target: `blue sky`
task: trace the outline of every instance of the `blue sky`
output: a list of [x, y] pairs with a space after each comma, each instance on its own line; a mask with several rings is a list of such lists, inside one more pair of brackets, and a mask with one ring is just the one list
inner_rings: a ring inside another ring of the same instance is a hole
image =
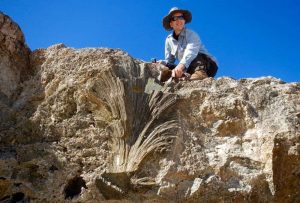
[[148, 61], [154, 57], [159, 59], [164, 57], [164, 40], [169, 33], [162, 28], [162, 19], [168, 12], [171, 7], [175, 6], [190, 10], [193, 15], [193, 20], [187, 27], [197, 32], [208, 50], [218, 59], [219, 67], [217, 77], [228, 76], [236, 79], [253, 77], [272, 76], [279, 78], [287, 82], [300, 82], [300, 0], [250, 0], [246, 1], [240, 0], [212, 0], [208, 1], [196, 0], [85, 0], [0, 0], [0, 10], [11, 17], [14, 21], [18, 23], [25, 35], [26, 41], [31, 50], [39, 48], [46, 48], [54, 44], [63, 43], [67, 46], [75, 48], [98, 47], [119, 48], [129, 53], [132, 57]]

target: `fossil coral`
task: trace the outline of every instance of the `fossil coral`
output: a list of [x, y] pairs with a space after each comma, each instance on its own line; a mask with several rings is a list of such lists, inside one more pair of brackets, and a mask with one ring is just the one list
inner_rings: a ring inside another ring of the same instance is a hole
[[[162, 150], [166, 149], [175, 137], [174, 133], [177, 127], [177, 124], [175, 120], [164, 121], [160, 123], [161, 122], [156, 122], [164, 111], [174, 103], [175, 99], [169, 96], [163, 95], [161, 99], [156, 99], [159, 98], [158, 94], [163, 94], [160, 92], [155, 92], [150, 96], [151, 98], [149, 104], [150, 107], [151, 117], [144, 126], [143, 130], [140, 132], [133, 145], [128, 144], [127, 140], [122, 138], [113, 138], [112, 149], [115, 153], [112, 165], [112, 169], [114, 172], [133, 171], [137, 170], [140, 164], [147, 155], [154, 151], [158, 150]], [[141, 116], [145, 116], [142, 113]], [[132, 139], [136, 137], [130, 138]]]
[[161, 151], [166, 150], [176, 135], [176, 131], [178, 127], [174, 115], [175, 112], [169, 109], [176, 101], [176, 95], [167, 92], [165, 88], [160, 91], [153, 91], [149, 94], [144, 92], [146, 82], [141, 80], [145, 80], [148, 78], [132, 78], [129, 80], [116, 76], [111, 72], [106, 72], [100, 76], [100, 80], [91, 82], [87, 89], [86, 94], [88, 99], [95, 104], [98, 111], [97, 117], [99, 122], [106, 123], [106, 130], [111, 140], [110, 147], [112, 152], [109, 172], [119, 173], [136, 171], [146, 156], [155, 151]]

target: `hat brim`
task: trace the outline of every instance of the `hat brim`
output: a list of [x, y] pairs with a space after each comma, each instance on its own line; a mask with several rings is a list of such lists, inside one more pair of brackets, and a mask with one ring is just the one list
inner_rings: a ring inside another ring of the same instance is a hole
[[163, 19], [163, 27], [167, 30], [172, 30], [172, 28], [170, 26], [171, 19], [174, 13], [182, 13], [184, 17], [185, 21], [186, 24], [190, 22], [191, 22], [192, 18], [192, 15], [190, 11], [186, 10], [182, 10], [178, 9], [180, 10], [175, 10], [171, 12], [166, 16]]

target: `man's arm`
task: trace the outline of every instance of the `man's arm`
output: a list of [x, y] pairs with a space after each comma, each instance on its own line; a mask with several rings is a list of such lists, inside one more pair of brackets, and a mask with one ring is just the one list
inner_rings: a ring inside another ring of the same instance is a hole
[[195, 59], [199, 52], [201, 44], [201, 41], [199, 37], [195, 32], [191, 31], [186, 35], [187, 45], [182, 58], [179, 63], [180, 64], [182, 64], [186, 67], [184, 68], [188, 68], [193, 60]]
[[164, 59], [165, 65], [170, 64], [174, 64], [176, 59], [175, 60], [175, 56], [170, 53], [172, 53], [171, 46], [169, 43], [168, 38], [167, 38], [165, 42], [165, 61]]

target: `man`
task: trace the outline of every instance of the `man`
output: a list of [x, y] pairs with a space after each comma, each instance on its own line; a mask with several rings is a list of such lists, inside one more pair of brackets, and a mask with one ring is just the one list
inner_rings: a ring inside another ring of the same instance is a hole
[[[188, 73], [191, 75], [190, 80], [196, 80], [203, 79], [209, 77], [214, 77], [217, 71], [218, 67], [215, 58], [211, 55], [208, 52], [202, 43], [198, 35], [193, 31], [189, 29], [185, 28], [185, 24], [189, 23], [192, 19], [192, 15], [190, 11], [177, 8], [178, 7], [173, 7], [169, 12], [163, 19], [163, 27], [167, 30], [172, 30], [173, 32], [166, 38], [165, 45], [165, 60], [158, 61], [158, 63], [163, 64], [169, 68], [161, 71], [160, 79], [163, 83], [171, 77], [179, 79], [184, 76], [184, 73]], [[175, 65], [176, 58], [179, 62], [178, 65]]]

